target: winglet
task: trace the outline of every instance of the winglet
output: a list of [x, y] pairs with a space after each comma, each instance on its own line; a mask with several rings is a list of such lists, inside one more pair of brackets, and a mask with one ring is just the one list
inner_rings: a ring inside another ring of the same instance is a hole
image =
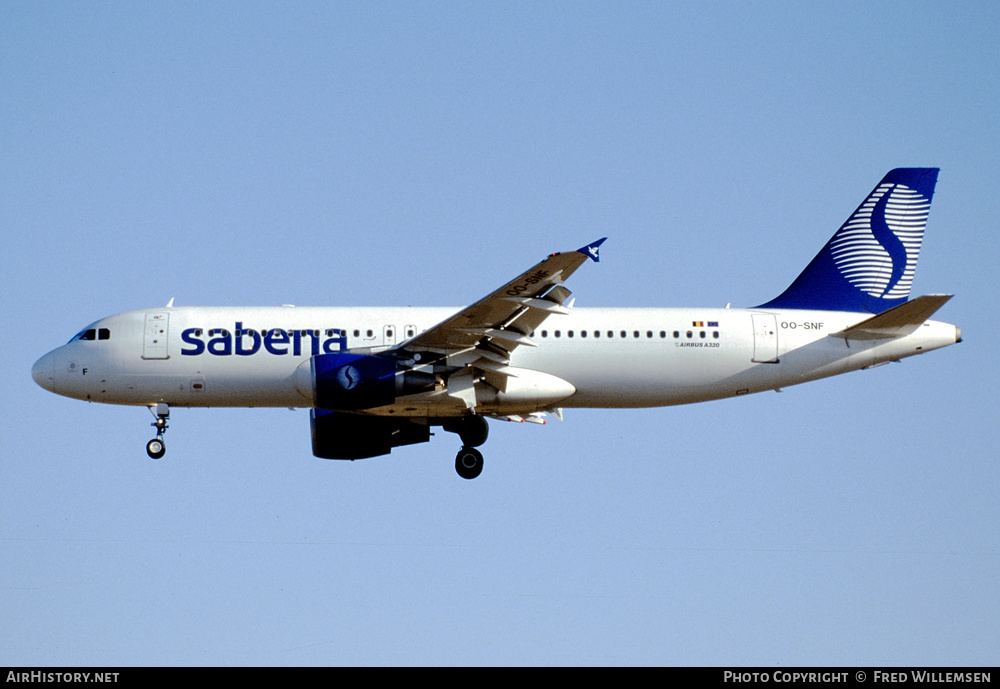
[[599, 262], [599, 247], [608, 239], [605, 237], [579, 249], [578, 251], [596, 262]]

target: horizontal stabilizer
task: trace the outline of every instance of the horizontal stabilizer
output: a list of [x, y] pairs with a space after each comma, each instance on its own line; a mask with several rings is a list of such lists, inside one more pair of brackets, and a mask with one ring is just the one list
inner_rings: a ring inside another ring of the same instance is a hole
[[889, 339], [906, 336], [912, 333], [919, 327], [954, 295], [924, 295], [890, 309], [839, 332], [830, 335], [851, 340]]

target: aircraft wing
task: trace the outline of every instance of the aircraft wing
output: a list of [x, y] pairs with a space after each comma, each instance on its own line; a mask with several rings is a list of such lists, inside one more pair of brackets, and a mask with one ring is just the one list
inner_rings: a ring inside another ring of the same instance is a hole
[[[396, 347], [394, 351], [407, 358], [424, 353], [438, 354], [446, 358], [447, 366], [455, 368], [449, 377], [449, 390], [465, 387], [469, 392], [450, 393], [466, 399], [472, 405], [472, 368], [498, 389], [505, 390], [507, 377], [517, 377], [517, 372], [509, 367], [511, 353], [519, 346], [539, 346], [529, 336], [549, 315], [569, 313], [564, 303], [572, 293], [561, 284], [589, 258], [599, 262], [598, 248], [607, 238], [603, 238], [576, 251], [552, 254], [538, 264], [485, 297], [433, 327]], [[462, 369], [469, 372], [462, 377]]]
[[397, 347], [409, 351], [446, 351], [488, 345], [507, 353], [522, 345], [538, 346], [528, 337], [548, 315], [569, 313], [563, 305], [571, 292], [560, 285], [588, 259], [599, 261], [598, 247], [607, 239], [603, 238], [576, 251], [563, 253], [554, 253], [538, 264], [485, 297], [442, 322]]

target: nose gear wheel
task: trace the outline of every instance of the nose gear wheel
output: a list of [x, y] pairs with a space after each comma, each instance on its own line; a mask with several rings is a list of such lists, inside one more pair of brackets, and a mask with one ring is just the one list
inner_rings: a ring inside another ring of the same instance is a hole
[[163, 437], [169, 425], [169, 405], [162, 403], [149, 407], [152, 414], [156, 417], [155, 421], [150, 425], [156, 429], [156, 437], [148, 442], [146, 446], [146, 451], [150, 458], [155, 459], [161, 458], [165, 453], [166, 448]]

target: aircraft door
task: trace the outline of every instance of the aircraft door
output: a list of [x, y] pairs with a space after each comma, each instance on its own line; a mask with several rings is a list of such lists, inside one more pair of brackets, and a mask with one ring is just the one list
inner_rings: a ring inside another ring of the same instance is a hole
[[146, 313], [145, 318], [143, 349], [142, 359], [169, 359], [168, 344], [168, 337], [169, 313]]
[[776, 316], [772, 314], [756, 314], [751, 314], [754, 332], [754, 349], [752, 361], [759, 363], [779, 363]]

